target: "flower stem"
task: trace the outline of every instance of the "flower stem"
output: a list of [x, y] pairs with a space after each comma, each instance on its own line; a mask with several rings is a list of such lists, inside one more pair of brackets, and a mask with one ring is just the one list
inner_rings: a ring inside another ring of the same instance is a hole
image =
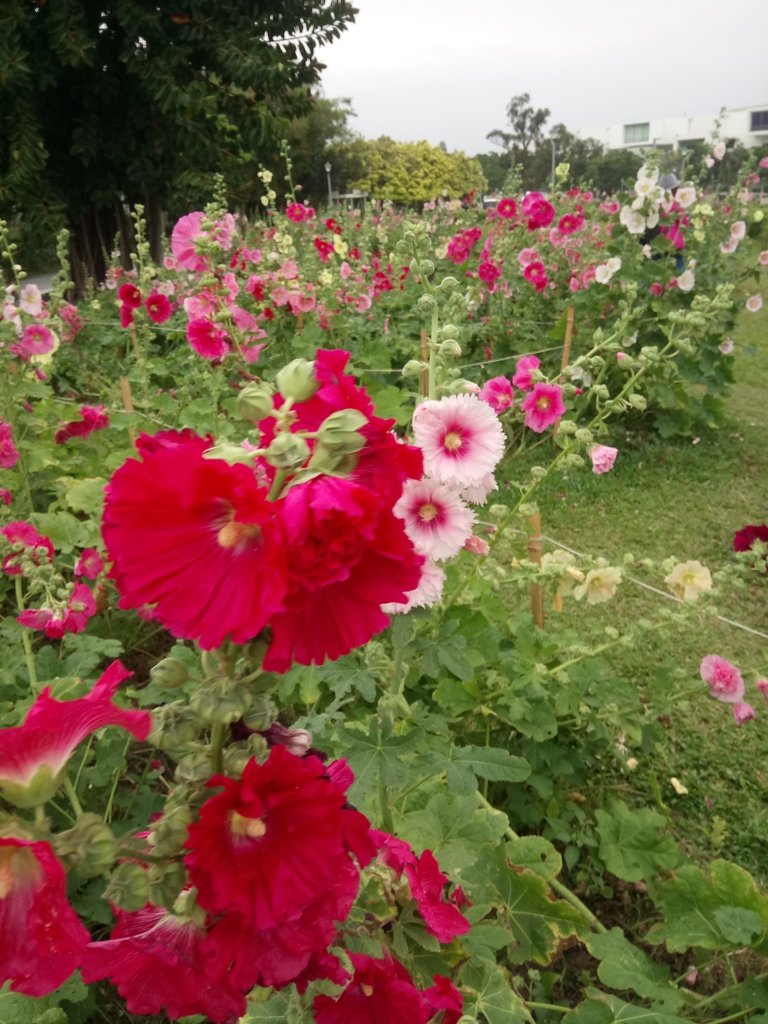
[[81, 816], [83, 813], [83, 809], [78, 797], [74, 786], [71, 780], [68, 776], [65, 776], [63, 788], [75, 813], [76, 816]]
[[216, 723], [212, 726], [211, 735], [211, 742], [210, 746], [212, 765], [214, 773], [221, 773], [223, 770], [223, 751], [225, 735], [225, 725], [222, 723]]
[[[31, 642], [28, 630], [23, 626], [22, 637], [22, 643], [30, 687], [37, 690], [38, 682]], [[20, 615], [24, 610], [24, 604], [21, 575], [15, 576], [15, 593], [18, 611]]]

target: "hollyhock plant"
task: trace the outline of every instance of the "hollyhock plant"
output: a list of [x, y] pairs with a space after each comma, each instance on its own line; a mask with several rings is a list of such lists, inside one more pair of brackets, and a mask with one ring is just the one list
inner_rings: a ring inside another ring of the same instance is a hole
[[199, 273], [209, 269], [209, 259], [198, 252], [197, 244], [200, 239], [212, 240], [224, 253], [231, 247], [234, 230], [234, 217], [228, 213], [215, 221], [210, 229], [202, 227], [207, 216], [202, 212], [196, 211], [182, 217], [174, 226], [171, 237], [171, 248], [177, 267]]
[[2, 570], [9, 575], [21, 575], [23, 571], [21, 560], [21, 555], [31, 559], [34, 564], [53, 561], [54, 549], [50, 539], [39, 534], [37, 530], [29, 523], [25, 521], [14, 521], [0, 528], [0, 532], [12, 549], [11, 553], [3, 557]]
[[90, 618], [96, 614], [96, 605], [90, 589], [84, 583], [78, 583], [73, 586], [64, 605], [56, 608], [47, 607], [26, 609], [18, 615], [16, 621], [24, 627], [43, 632], [50, 639], [61, 639], [66, 633], [79, 633], [84, 631]]
[[593, 473], [600, 475], [609, 472], [613, 467], [618, 454], [618, 449], [614, 447], [599, 444], [593, 446], [589, 451], [589, 456], [592, 463]]
[[703, 681], [707, 683], [710, 695], [716, 699], [732, 705], [732, 710], [735, 720], [739, 724], [754, 717], [755, 713], [754, 708], [742, 700], [745, 690], [744, 680], [739, 669], [725, 658], [713, 654], [703, 657], [700, 666], [700, 674]]
[[505, 437], [500, 421], [491, 407], [475, 395], [460, 394], [446, 397], [438, 401], [431, 400], [423, 402], [416, 409], [413, 419], [413, 436], [422, 452], [425, 472], [439, 482], [460, 488], [479, 485], [495, 468], [504, 453]]
[[694, 601], [703, 593], [712, 590], [712, 579], [709, 569], [696, 560], [678, 564], [665, 578], [665, 582], [676, 596], [684, 601]]
[[317, 996], [313, 1003], [315, 1024], [406, 1024], [426, 1024], [431, 1015], [430, 1010], [405, 967], [387, 953], [381, 960], [360, 954], [350, 953], [350, 959], [355, 972], [352, 980], [337, 999], [324, 995]]
[[408, 480], [404, 486], [402, 496], [394, 507], [394, 514], [404, 521], [406, 532], [418, 552], [438, 561], [454, 557], [472, 533], [475, 516], [453, 489], [430, 478], [424, 478], [420, 481]]
[[11, 991], [34, 997], [42, 997], [54, 991], [68, 979], [81, 964], [85, 948], [90, 936], [67, 901], [65, 872], [49, 843], [5, 835], [0, 838], [0, 986], [10, 981]]
[[23, 329], [20, 341], [9, 345], [9, 351], [26, 362], [32, 361], [34, 357], [47, 355], [55, 349], [57, 344], [56, 335], [47, 327], [39, 323], [29, 324]]
[[517, 362], [515, 370], [512, 380], [512, 384], [518, 389], [522, 391], [529, 391], [533, 388], [534, 384], [532, 376], [533, 371], [538, 369], [540, 365], [540, 361], [538, 357], [534, 355], [522, 356]]
[[505, 220], [510, 220], [517, 216], [517, 204], [513, 198], [505, 197], [498, 202], [496, 207], [496, 211], [499, 217]]
[[[172, 1019], [200, 1014], [216, 1024], [226, 1024], [246, 1013], [245, 993], [233, 983], [230, 969], [219, 966], [212, 950], [219, 951], [222, 928], [207, 929], [198, 916], [180, 916], [161, 907], [147, 906], [135, 912], [118, 911], [116, 927], [108, 940], [89, 943], [83, 959], [82, 977], [88, 983], [109, 979], [116, 986], [130, 1013], [142, 1015], [166, 1013]], [[225, 963], [235, 958], [237, 950], [230, 941]]]
[[19, 298], [19, 309], [33, 317], [39, 317], [43, 311], [43, 297], [38, 286], [31, 282], [22, 286]]
[[[347, 805], [346, 787], [329, 779], [325, 765], [316, 756], [296, 757], [281, 746], [275, 746], [263, 764], [250, 759], [239, 781], [216, 774], [208, 784], [224, 790], [206, 801], [196, 822], [189, 826], [185, 862], [191, 883], [197, 887], [199, 904], [213, 913], [240, 913], [254, 930], [275, 929], [300, 918], [306, 909], [336, 884], [337, 876], [349, 877], [352, 854], [362, 868], [376, 853], [365, 817]], [[228, 871], [219, 870], [226, 862]]]
[[562, 390], [559, 385], [542, 382], [536, 382], [531, 391], [522, 402], [521, 407], [525, 414], [524, 422], [526, 427], [537, 433], [542, 433], [556, 422], [566, 411], [562, 396]]
[[123, 709], [112, 702], [120, 682], [132, 676], [119, 661], [114, 661], [84, 698], [68, 701], [59, 701], [52, 697], [50, 688], [45, 688], [36, 699], [21, 725], [0, 730], [0, 791], [6, 799], [20, 807], [38, 806], [51, 798], [59, 788], [68, 761], [77, 746], [95, 730], [111, 725], [124, 729], [140, 740], [147, 739], [152, 724], [149, 712]]

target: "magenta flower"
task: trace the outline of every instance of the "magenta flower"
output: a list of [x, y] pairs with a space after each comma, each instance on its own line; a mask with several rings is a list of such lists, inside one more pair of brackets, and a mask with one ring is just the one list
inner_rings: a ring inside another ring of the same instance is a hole
[[755, 716], [754, 708], [742, 700], [745, 689], [744, 680], [738, 668], [727, 660], [715, 654], [703, 658], [700, 667], [700, 673], [702, 680], [708, 684], [710, 695], [720, 701], [731, 704], [734, 717], [738, 724]]
[[19, 624], [28, 628], [44, 632], [49, 639], [60, 639], [67, 633], [79, 633], [84, 631], [90, 618], [96, 614], [96, 605], [90, 589], [84, 583], [76, 583], [63, 608], [53, 609], [45, 607], [37, 609], [26, 609], [18, 615], [16, 620]]
[[529, 192], [522, 201], [522, 213], [528, 220], [528, 229], [532, 231], [540, 228], [547, 227], [553, 222], [555, 211], [551, 203], [539, 192]]
[[9, 347], [10, 352], [18, 356], [25, 362], [29, 362], [33, 356], [48, 354], [56, 347], [57, 339], [53, 332], [42, 324], [34, 323], [24, 328], [20, 342], [12, 343]]
[[25, 521], [14, 521], [0, 528], [0, 532], [11, 547], [11, 553], [5, 555], [2, 564], [2, 570], [9, 575], [21, 575], [23, 571], [18, 556], [25, 554], [32, 558], [36, 565], [43, 561], [53, 561], [54, 549], [49, 538], [41, 536], [31, 524]]
[[500, 421], [489, 405], [473, 395], [462, 394], [450, 396], [437, 401], [422, 402], [416, 409], [413, 419], [413, 431], [415, 442], [422, 450], [425, 473], [446, 484], [459, 487], [471, 487], [480, 483], [493, 471], [504, 453], [505, 437]]
[[449, 880], [440, 870], [437, 860], [431, 850], [425, 850], [415, 864], [406, 864], [405, 869], [412, 895], [425, 922], [428, 930], [442, 943], [450, 943], [454, 937], [464, 934], [470, 930], [470, 923], [461, 913], [456, 906], [445, 898], [444, 887]]
[[513, 405], [513, 388], [511, 382], [505, 376], [499, 376], [486, 381], [479, 393], [479, 398], [489, 404], [495, 413], [499, 414]]
[[12, 468], [18, 461], [19, 457], [19, 453], [15, 445], [11, 425], [0, 418], [0, 468], [7, 469]]
[[556, 422], [565, 412], [565, 406], [562, 399], [562, 390], [559, 385], [538, 382], [524, 400], [521, 407], [525, 413], [524, 425], [536, 433], [542, 433]]
[[104, 565], [102, 558], [97, 549], [93, 548], [87, 548], [82, 551], [74, 566], [74, 575], [78, 577], [82, 576], [92, 580], [96, 579], [103, 571]]
[[120, 683], [132, 675], [116, 660], [101, 676], [89, 694], [82, 698], [64, 702], [53, 699], [49, 687], [42, 691], [28, 712], [22, 725], [0, 730], [0, 794], [18, 807], [33, 807], [44, 803], [56, 793], [70, 757], [79, 743], [97, 729], [111, 724], [125, 729], [139, 740], [147, 739], [151, 726], [151, 715], [145, 711], [121, 709], [111, 701]]
[[234, 217], [228, 213], [215, 223], [210, 232], [201, 227], [206, 215], [199, 211], [195, 211], [181, 218], [174, 227], [171, 238], [171, 248], [178, 268], [201, 272], [209, 268], [209, 260], [197, 252], [196, 245], [199, 239], [211, 238], [224, 252], [230, 248], [234, 231]]
[[186, 330], [187, 339], [192, 349], [204, 359], [213, 360], [221, 359], [229, 353], [230, 349], [229, 341], [226, 333], [212, 321], [205, 317], [201, 317], [189, 321]]
[[507, 220], [514, 218], [517, 213], [517, 205], [514, 199], [507, 197], [501, 199], [497, 205], [496, 210], [497, 213], [500, 218]]
[[0, 986], [11, 981], [11, 990], [31, 997], [41, 997], [53, 992], [79, 967], [90, 936], [67, 901], [65, 872], [48, 842], [35, 842], [13, 837], [1, 837], [0, 842]]
[[529, 391], [533, 386], [532, 372], [540, 367], [540, 362], [539, 357], [532, 355], [522, 356], [517, 362], [515, 370], [512, 380], [513, 385], [520, 390], [525, 391]]
[[82, 405], [79, 410], [82, 419], [68, 422], [61, 422], [53, 438], [57, 444], [62, 444], [75, 437], [86, 437], [97, 430], [106, 429], [109, 425], [109, 417], [103, 405], [92, 406]]
[[171, 317], [173, 310], [171, 303], [167, 296], [159, 292], [153, 291], [145, 301], [145, 306], [148, 315], [151, 321], [156, 324], [161, 324], [167, 321]]
[[598, 475], [606, 473], [612, 469], [618, 454], [618, 449], [610, 446], [602, 445], [598, 444], [593, 446], [589, 452], [589, 456], [592, 463], [593, 472]]
[[118, 288], [118, 297], [123, 305], [130, 309], [136, 309], [140, 307], [142, 303], [142, 295], [140, 289], [134, 284], [130, 282], [126, 282]]

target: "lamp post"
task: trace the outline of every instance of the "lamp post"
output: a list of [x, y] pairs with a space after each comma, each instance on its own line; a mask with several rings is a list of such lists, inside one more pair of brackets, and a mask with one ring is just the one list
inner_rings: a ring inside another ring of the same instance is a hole
[[324, 167], [327, 177], [328, 199], [328, 204], [330, 208], [332, 205], [332, 184], [331, 175], [332, 167], [331, 163], [326, 161]]
[[556, 180], [555, 169], [556, 152], [554, 139], [550, 139], [551, 149], [551, 189], [554, 194]]

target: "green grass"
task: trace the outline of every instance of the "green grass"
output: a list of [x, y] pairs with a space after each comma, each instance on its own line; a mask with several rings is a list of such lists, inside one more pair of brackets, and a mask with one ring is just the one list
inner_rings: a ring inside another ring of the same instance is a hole
[[[699, 560], [713, 572], [732, 561], [731, 540], [734, 531], [747, 523], [768, 522], [768, 287], [762, 281], [766, 306], [757, 314], [741, 313], [735, 336], [735, 384], [728, 404], [729, 426], [694, 443], [653, 441], [638, 448], [617, 433], [610, 440], [621, 452], [613, 471], [603, 477], [579, 470], [546, 485], [539, 494], [543, 533], [576, 550], [619, 563], [627, 551], [637, 558]], [[696, 680], [701, 657], [716, 652], [741, 666], [748, 684], [747, 699], [757, 707], [758, 718], [739, 727], [733, 721], [728, 707], [710, 699], [702, 682], [700, 698], [670, 709], [664, 718], [667, 742], [650, 764], [642, 761], [633, 779], [640, 789], [657, 782], [662, 800], [670, 807], [678, 838], [693, 858], [704, 862], [717, 855], [733, 859], [768, 883], [768, 705], [753, 685], [757, 675], [768, 677], [768, 641], [702, 615], [684, 627], [652, 634], [637, 648], [619, 651], [613, 658], [616, 668], [643, 687], [651, 687], [658, 666], [679, 668]], [[568, 600], [561, 619], [589, 637], [611, 624], [622, 631], [639, 618], [653, 618], [666, 601], [624, 581], [615, 600], [590, 610]], [[768, 577], [754, 575], [744, 588], [725, 592], [718, 601], [722, 615], [768, 634]], [[655, 577], [639, 567], [629, 572], [663, 588], [662, 573]], [[675, 775], [690, 791], [678, 797], [668, 780]]]

